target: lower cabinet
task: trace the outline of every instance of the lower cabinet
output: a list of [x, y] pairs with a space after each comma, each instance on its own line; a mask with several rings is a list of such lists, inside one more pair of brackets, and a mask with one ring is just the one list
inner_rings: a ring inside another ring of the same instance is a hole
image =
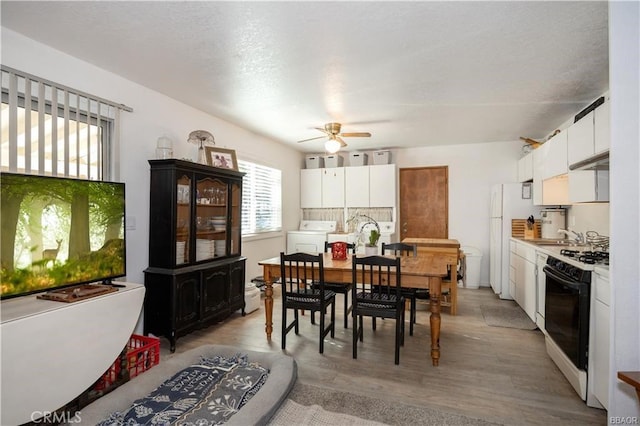
[[177, 338], [188, 334], [197, 329], [205, 327], [226, 318], [234, 312], [241, 309], [244, 316], [245, 303], [244, 299], [245, 285], [245, 266], [246, 258], [241, 257], [206, 263], [177, 269], [149, 268], [145, 271], [144, 332], [168, 338], [170, 342], [170, 350], [174, 353]]
[[512, 297], [534, 322], [536, 321], [536, 274], [535, 249], [529, 245], [512, 241], [510, 256], [510, 264], [512, 270], [510, 274], [510, 285], [515, 291], [512, 290]]
[[593, 330], [590, 345], [590, 365], [593, 369], [589, 378], [593, 385], [593, 393], [606, 410], [609, 406], [608, 402], [610, 367], [610, 356], [609, 352], [610, 344], [610, 301], [611, 287], [608, 274], [601, 274], [596, 271], [592, 276], [592, 290], [594, 294], [592, 297], [593, 321], [592, 326]]

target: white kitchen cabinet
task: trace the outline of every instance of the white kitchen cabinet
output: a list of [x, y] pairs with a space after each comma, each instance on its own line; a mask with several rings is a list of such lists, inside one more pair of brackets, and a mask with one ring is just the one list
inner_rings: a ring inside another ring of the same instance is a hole
[[606, 102], [594, 110], [594, 154], [597, 154], [606, 151], [610, 149], [610, 102]]
[[[515, 288], [515, 294], [511, 295], [517, 303], [534, 322], [536, 321], [536, 253], [535, 248], [527, 244], [515, 242], [515, 251], [511, 250], [511, 257], [510, 264], [513, 269], [513, 285], [509, 284]], [[510, 282], [512, 277], [510, 276]]]
[[546, 280], [546, 276], [543, 269], [548, 259], [548, 255], [544, 253], [536, 251], [536, 289], [537, 293], [536, 306], [536, 324], [542, 332], [546, 334], [545, 323], [545, 300]]
[[548, 151], [548, 145], [544, 144], [537, 148], [532, 152], [533, 156], [533, 183], [532, 187], [533, 205], [543, 205], [543, 185], [544, 165]]
[[300, 208], [322, 208], [322, 173], [324, 169], [302, 169], [300, 172]]
[[593, 393], [600, 403], [607, 409], [608, 405], [609, 377], [610, 373], [610, 358], [609, 354], [610, 342], [610, 301], [611, 289], [608, 274], [601, 274], [596, 271], [592, 276], [592, 287], [594, 292], [593, 303], [593, 325], [592, 344], [590, 344], [590, 365], [593, 364], [593, 372], [589, 374], [593, 381]]
[[375, 165], [367, 166], [369, 169], [369, 207], [395, 207], [396, 203], [396, 169], [395, 164], [389, 164], [385, 165]]
[[608, 151], [610, 147], [610, 102], [604, 102], [604, 103], [569, 127], [568, 152], [568, 164], [570, 165], [586, 159], [596, 154], [603, 152]]
[[594, 202], [609, 202], [609, 170], [579, 170], [569, 172], [568, 185], [569, 183], [569, 203]]
[[533, 152], [531, 152], [518, 160], [518, 182], [527, 182], [533, 180], [533, 173], [534, 165]]
[[544, 145], [548, 145], [548, 150], [544, 167], [544, 172], [543, 179], [551, 178], [560, 175], [568, 173], [567, 158], [568, 131], [561, 131], [546, 142]]
[[354, 167], [345, 167], [345, 207], [368, 207], [370, 203], [370, 166], [356, 166]]
[[573, 164], [590, 157], [594, 154], [594, 111], [592, 111], [583, 117], [568, 128], [568, 163]]
[[341, 208], [345, 206], [345, 173], [343, 167], [336, 167], [334, 168], [328, 168], [322, 169], [322, 208]]

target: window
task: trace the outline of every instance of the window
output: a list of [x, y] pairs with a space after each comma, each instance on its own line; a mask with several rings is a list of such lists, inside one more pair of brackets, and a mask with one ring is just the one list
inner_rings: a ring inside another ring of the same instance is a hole
[[242, 235], [254, 234], [281, 230], [282, 222], [281, 171], [273, 168], [246, 161], [238, 160], [239, 171], [246, 173], [243, 179], [242, 210]]
[[0, 116], [1, 133], [0, 148], [0, 168], [4, 171], [32, 174], [72, 177], [97, 180], [111, 179], [118, 176], [113, 176], [112, 157], [117, 153], [117, 121], [120, 109], [132, 110], [120, 105], [2, 66], [2, 97]]

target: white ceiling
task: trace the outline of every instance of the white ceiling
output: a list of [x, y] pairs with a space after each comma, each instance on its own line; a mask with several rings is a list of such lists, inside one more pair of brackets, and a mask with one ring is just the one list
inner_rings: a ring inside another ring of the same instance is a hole
[[240, 126], [308, 152], [323, 152], [323, 139], [299, 144], [295, 141], [322, 135], [314, 128], [330, 121], [342, 122], [344, 132], [371, 131], [372, 138], [347, 138], [348, 150], [357, 150], [518, 140], [520, 136], [543, 139], [583, 107], [608, 90], [608, 8], [606, 2], [505, 1], [495, 2], [363, 2], [125, 2], [63, 2], [1, 1], [1, 25]]

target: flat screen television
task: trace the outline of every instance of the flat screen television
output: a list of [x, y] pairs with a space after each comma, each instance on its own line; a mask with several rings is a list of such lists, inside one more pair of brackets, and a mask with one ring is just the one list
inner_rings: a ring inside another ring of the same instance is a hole
[[103, 283], [126, 275], [125, 232], [125, 185], [121, 183], [7, 173], [0, 173], [0, 298], [5, 299], [74, 285], [99, 282]]

